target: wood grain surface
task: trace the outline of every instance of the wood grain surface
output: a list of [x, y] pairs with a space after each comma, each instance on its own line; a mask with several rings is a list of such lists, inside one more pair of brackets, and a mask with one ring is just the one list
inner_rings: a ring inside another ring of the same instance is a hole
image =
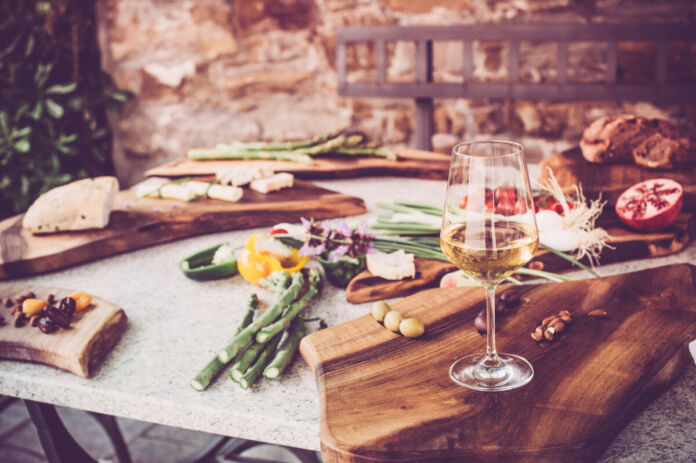
[[613, 207], [621, 193], [631, 186], [641, 181], [656, 178], [670, 178], [680, 183], [684, 191], [684, 211], [696, 211], [696, 163], [692, 163], [680, 165], [670, 170], [657, 170], [640, 167], [632, 163], [600, 164], [587, 162], [583, 157], [580, 148], [576, 147], [572, 149], [559, 153], [543, 160], [540, 165], [540, 179], [545, 180], [548, 176], [548, 168], [551, 168], [560, 185], [567, 192], [572, 192], [574, 184], [581, 184], [584, 194], [590, 198], [597, 198], [601, 192], [603, 198]]
[[333, 218], [360, 214], [365, 212], [365, 205], [362, 199], [331, 191], [303, 181], [296, 181], [294, 188], [277, 191], [266, 195], [245, 188], [244, 197], [237, 203], [207, 199], [196, 200], [188, 203], [172, 200], [149, 198], [136, 199], [134, 191], [126, 190], [118, 192], [108, 228], [82, 232], [67, 232], [48, 235], [33, 235], [22, 228], [22, 215], [12, 217], [0, 222], [0, 279], [36, 274], [156, 244], [208, 233], [265, 226], [287, 221], [298, 221], [302, 217], [313, 217], [317, 219]]
[[314, 164], [310, 165], [284, 161], [242, 161], [228, 160], [194, 161], [183, 159], [173, 161], [146, 171], [146, 176], [180, 177], [185, 176], [203, 176], [212, 175], [219, 170], [224, 170], [241, 163], [269, 166], [277, 171], [292, 172], [297, 178], [313, 179], [350, 178], [366, 176], [400, 176], [430, 179], [448, 179], [450, 155], [426, 151], [407, 149], [397, 149], [399, 160], [394, 161], [383, 158], [371, 157], [316, 157]]
[[[369, 315], [309, 335], [301, 342], [301, 353], [315, 374], [320, 396], [322, 457], [326, 463], [391, 461], [556, 462], [588, 462], [598, 457], [627, 422], [673, 383], [690, 359], [686, 345], [696, 337], [696, 268], [682, 264], [598, 279], [520, 287], [524, 303], [498, 320], [497, 337], [499, 351], [522, 355], [533, 364], [536, 373], [530, 385], [511, 391], [495, 393], [476, 392], [456, 385], [448, 376], [449, 367], [458, 357], [485, 350], [485, 339], [475, 331], [472, 321], [485, 304], [482, 288], [447, 288], [426, 290], [394, 304], [393, 308], [421, 320], [426, 328], [423, 338], [409, 339], [386, 330]], [[573, 315], [573, 324], [551, 343], [536, 344], [530, 337], [531, 330], [544, 318], [562, 309], [569, 309]], [[606, 319], [595, 319], [586, 314], [599, 307], [610, 313]]]
[[[608, 242], [613, 248], [605, 248], [601, 255], [600, 264], [607, 264], [667, 255], [678, 252], [692, 242], [696, 236], [696, 213], [681, 213], [674, 224], [663, 231], [642, 233], [627, 229], [612, 209], [606, 208], [597, 225], [605, 228], [612, 237]], [[346, 292], [347, 302], [360, 303], [410, 295], [422, 289], [438, 286], [442, 276], [457, 269], [452, 263], [435, 260], [416, 258], [416, 278], [397, 281], [386, 280], [375, 276], [366, 271], [359, 274], [349, 283]], [[545, 270], [555, 272], [561, 272], [575, 267], [571, 263], [544, 249], [538, 249], [533, 260]], [[589, 265], [589, 261], [584, 258], [583, 263]]]
[[[0, 358], [19, 360], [41, 363], [65, 370], [83, 377], [88, 377], [92, 375], [121, 337], [127, 326], [127, 317], [123, 309], [114, 304], [93, 296], [92, 306], [75, 314], [69, 329], [60, 329], [50, 334], [44, 334], [38, 328], [27, 325], [20, 328], [14, 327], [10, 309], [0, 304], [0, 314], [8, 323], [0, 328]], [[37, 298], [45, 300], [51, 293], [59, 300], [75, 291], [69, 290], [31, 285], [8, 283], [1, 283], [0, 288], [0, 299], [7, 297], [13, 298], [28, 291], [33, 291]]]

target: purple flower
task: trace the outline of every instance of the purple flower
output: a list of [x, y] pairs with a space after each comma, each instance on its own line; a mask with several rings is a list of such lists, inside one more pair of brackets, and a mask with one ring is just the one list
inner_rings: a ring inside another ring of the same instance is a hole
[[367, 221], [363, 221], [359, 226], [356, 231], [358, 236], [362, 238], [366, 236], [367, 234], [368, 229], [368, 225]]
[[310, 231], [312, 227], [313, 223], [313, 222], [304, 218], [301, 218], [301, 220], [302, 226], [306, 229], [304, 230]]
[[315, 256], [321, 254], [325, 250], [326, 246], [324, 243], [320, 244], [316, 246], [312, 246], [308, 243], [305, 243], [300, 249], [298, 253], [301, 256]]
[[351, 233], [351, 231], [346, 221], [335, 221], [334, 223], [336, 230], [336, 232], [344, 237], [350, 237]]
[[347, 245], [341, 245], [334, 250], [329, 254], [328, 259], [330, 261], [334, 261], [338, 259], [340, 257], [346, 254], [350, 247]]

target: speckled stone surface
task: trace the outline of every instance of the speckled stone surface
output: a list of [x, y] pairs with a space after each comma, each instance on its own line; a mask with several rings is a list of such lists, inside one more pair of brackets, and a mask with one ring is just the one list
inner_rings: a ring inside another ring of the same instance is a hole
[[[21, 280], [38, 284], [80, 290], [97, 295], [123, 307], [129, 316], [129, 327], [124, 337], [92, 379], [84, 379], [46, 366], [0, 360], [0, 393], [50, 403], [207, 432], [311, 449], [319, 449], [319, 402], [313, 375], [302, 361], [296, 362], [280, 381], [263, 380], [247, 392], [224, 378], [218, 380], [203, 394], [189, 388], [188, 381], [225, 342], [240, 320], [246, 298], [254, 289], [240, 278], [199, 283], [185, 278], [178, 269], [179, 260], [197, 251], [224, 241], [241, 244], [249, 233], [261, 230], [244, 230], [196, 237], [104, 259], [65, 270]], [[696, 453], [696, 367], [690, 365], [673, 387], [633, 420], [613, 442], [600, 462], [689, 461]], [[364, 198], [368, 206], [367, 215], [348, 219], [353, 222], [377, 217], [375, 203], [398, 198], [439, 203], [444, 199], [445, 182], [387, 178], [315, 182], [322, 186]], [[365, 314], [370, 304], [353, 305], [346, 303], [344, 292], [327, 284], [321, 297], [311, 308], [311, 314], [322, 316], [331, 326]], [[601, 267], [600, 274], [607, 275], [675, 263], [696, 261], [696, 245], [674, 256]]]

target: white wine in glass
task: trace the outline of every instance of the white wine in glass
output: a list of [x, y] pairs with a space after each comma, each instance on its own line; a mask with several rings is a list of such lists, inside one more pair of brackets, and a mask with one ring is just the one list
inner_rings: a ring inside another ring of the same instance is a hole
[[487, 348], [485, 353], [466, 356], [456, 361], [450, 369], [450, 375], [454, 381], [463, 386], [479, 391], [503, 391], [523, 386], [531, 380], [534, 374], [532, 365], [524, 358], [511, 354], [498, 354], [495, 342], [495, 287], [531, 260], [538, 244], [538, 234], [530, 185], [522, 146], [516, 143], [503, 141], [478, 141], [459, 144], [453, 148], [440, 242], [444, 255], [468, 276], [482, 283], [486, 292]]

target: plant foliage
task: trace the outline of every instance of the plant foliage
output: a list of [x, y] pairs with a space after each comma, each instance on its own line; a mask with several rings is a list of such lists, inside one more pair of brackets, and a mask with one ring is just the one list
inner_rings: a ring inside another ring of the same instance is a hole
[[82, 177], [113, 173], [111, 157], [111, 133], [106, 112], [118, 113], [131, 94], [116, 89], [108, 75], [101, 70], [99, 50], [97, 45], [94, 2], [90, 0], [0, 0], [0, 218], [25, 210], [38, 195], [54, 187]]

